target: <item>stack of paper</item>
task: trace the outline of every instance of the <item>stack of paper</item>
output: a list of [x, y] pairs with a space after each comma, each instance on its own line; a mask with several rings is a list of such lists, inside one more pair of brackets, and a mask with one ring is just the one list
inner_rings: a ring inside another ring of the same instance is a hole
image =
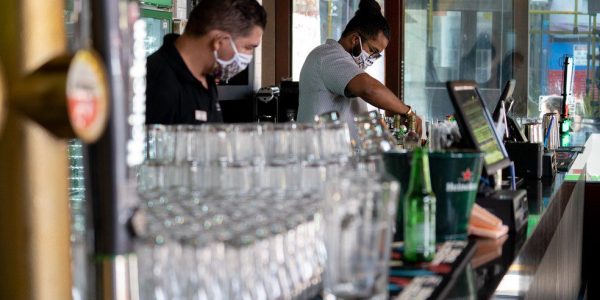
[[478, 236], [497, 239], [507, 234], [508, 232], [508, 227], [502, 224], [502, 221], [497, 217], [488, 211], [477, 204], [474, 204], [468, 227], [469, 233]]

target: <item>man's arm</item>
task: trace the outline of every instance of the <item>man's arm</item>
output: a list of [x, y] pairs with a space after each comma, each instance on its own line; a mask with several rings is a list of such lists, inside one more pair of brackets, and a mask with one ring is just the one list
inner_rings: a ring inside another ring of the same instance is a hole
[[382, 83], [365, 73], [356, 76], [351, 80], [346, 87], [347, 92], [353, 96], [356, 96], [361, 98], [372, 105], [382, 109], [387, 110], [399, 114], [405, 114], [409, 111], [409, 107], [407, 106], [386, 87]]
[[[384, 110], [399, 114], [407, 114], [411, 109], [406, 105], [387, 88], [383, 84], [366, 73], [362, 73], [350, 80], [346, 87], [346, 91], [353, 96], [356, 96], [361, 98], [372, 105]], [[416, 132], [421, 133], [421, 118], [417, 116], [417, 124]]]

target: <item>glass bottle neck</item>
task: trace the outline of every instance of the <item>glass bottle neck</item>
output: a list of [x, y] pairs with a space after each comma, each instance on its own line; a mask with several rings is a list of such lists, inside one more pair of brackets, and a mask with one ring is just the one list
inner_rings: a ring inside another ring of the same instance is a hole
[[416, 191], [428, 194], [432, 192], [430, 174], [428, 154], [427, 152], [420, 148], [418, 148], [413, 151], [412, 166], [408, 189], [414, 192]]
[[416, 119], [413, 115], [409, 116], [409, 127], [410, 125], [409, 131], [413, 132], [416, 131]]

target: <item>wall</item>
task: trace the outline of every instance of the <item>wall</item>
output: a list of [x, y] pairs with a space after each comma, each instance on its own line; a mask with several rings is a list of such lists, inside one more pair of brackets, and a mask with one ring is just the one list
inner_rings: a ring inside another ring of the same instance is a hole
[[276, 50], [275, 43], [275, 30], [276, 26], [275, 17], [275, 6], [276, 0], [263, 0], [262, 2], [263, 6], [267, 12], [268, 18], [267, 25], [263, 36], [262, 45], [262, 61], [260, 70], [262, 79], [261, 82], [261, 87], [264, 86], [274, 85], [276, 83], [275, 70], [275, 54]]

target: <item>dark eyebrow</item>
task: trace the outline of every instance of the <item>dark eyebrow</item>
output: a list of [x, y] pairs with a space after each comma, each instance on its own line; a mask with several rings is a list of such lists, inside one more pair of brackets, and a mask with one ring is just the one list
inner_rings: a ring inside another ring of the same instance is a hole
[[371, 45], [371, 43], [368, 43], [367, 45], [370, 51], [374, 53], [372, 54], [376, 54], [380, 53], [380, 49], [379, 51], [375, 46]]

